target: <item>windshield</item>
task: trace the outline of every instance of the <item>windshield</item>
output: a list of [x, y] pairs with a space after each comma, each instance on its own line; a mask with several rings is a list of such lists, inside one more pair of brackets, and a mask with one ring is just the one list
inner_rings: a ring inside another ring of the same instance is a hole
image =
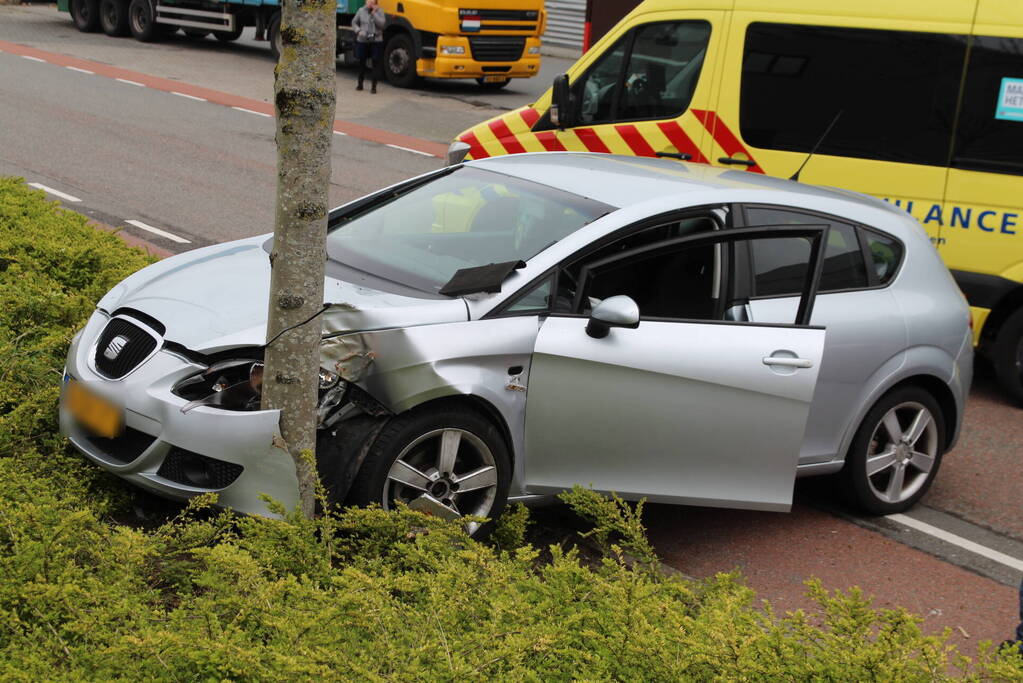
[[614, 208], [599, 202], [503, 174], [470, 167], [463, 167], [395, 197], [390, 198], [340, 222], [327, 236], [327, 254], [332, 261], [423, 291], [436, 293], [459, 269], [519, 260], [526, 260]]

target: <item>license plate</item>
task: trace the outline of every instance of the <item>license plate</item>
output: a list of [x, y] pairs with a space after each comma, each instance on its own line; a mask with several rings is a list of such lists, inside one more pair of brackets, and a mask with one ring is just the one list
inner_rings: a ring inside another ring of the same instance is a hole
[[506, 81], [507, 77], [503, 76], [484, 76], [484, 82], [489, 83], [494, 83]]
[[109, 438], [117, 437], [121, 433], [123, 422], [123, 417], [121, 409], [109, 401], [96, 395], [74, 379], [69, 379], [64, 396], [65, 404], [68, 410], [77, 421], [90, 432], [98, 436]]

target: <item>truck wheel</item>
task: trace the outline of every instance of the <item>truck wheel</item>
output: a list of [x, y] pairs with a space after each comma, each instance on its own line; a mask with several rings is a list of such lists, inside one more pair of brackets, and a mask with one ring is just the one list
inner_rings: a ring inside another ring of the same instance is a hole
[[231, 42], [236, 40], [241, 36], [244, 26], [239, 24], [233, 31], [214, 31], [213, 34], [218, 41], [225, 42]]
[[496, 82], [488, 82], [483, 78], [477, 78], [476, 80], [482, 89], [492, 91], [496, 91], [502, 89], [510, 83], [511, 79], [509, 78]]
[[99, 7], [99, 16], [101, 28], [105, 34], [114, 37], [119, 37], [129, 35], [128, 12], [128, 5], [127, 0], [101, 0]]
[[1002, 325], [991, 351], [990, 356], [1000, 383], [1009, 396], [1019, 405], [1023, 408], [1023, 308], [1013, 313]]
[[153, 7], [149, 0], [131, 0], [128, 9], [128, 20], [129, 28], [134, 38], [142, 42], [152, 42], [160, 36], [160, 25], [155, 23], [155, 17]]
[[70, 10], [74, 24], [79, 31], [84, 32], [95, 32], [100, 28], [99, 17], [99, 4], [98, 0], [71, 0], [71, 5]]
[[271, 52], [276, 60], [280, 60], [280, 55], [283, 48], [280, 32], [281, 16], [279, 12], [273, 15], [268, 23], [267, 34]]
[[405, 33], [398, 33], [391, 37], [385, 48], [384, 59], [384, 69], [387, 80], [394, 86], [405, 88], [413, 86], [418, 79], [414, 49], [411, 39]]

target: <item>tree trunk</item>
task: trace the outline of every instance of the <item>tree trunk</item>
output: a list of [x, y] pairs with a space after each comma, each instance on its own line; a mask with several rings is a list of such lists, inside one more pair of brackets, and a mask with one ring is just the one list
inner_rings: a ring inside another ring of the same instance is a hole
[[322, 309], [325, 263], [325, 246], [331, 159], [332, 127], [335, 109], [336, 0], [283, 0], [281, 28], [282, 50], [275, 74], [276, 139], [278, 152], [278, 174], [274, 245], [270, 257], [272, 269], [267, 334], [268, 341], [289, 327], [298, 326], [284, 333], [266, 349], [262, 399], [263, 409], [280, 409], [280, 436], [273, 441], [281, 456], [294, 459], [298, 481], [301, 511], [309, 518], [314, 514], [316, 473], [314, 459], [321, 319], [302, 324]]

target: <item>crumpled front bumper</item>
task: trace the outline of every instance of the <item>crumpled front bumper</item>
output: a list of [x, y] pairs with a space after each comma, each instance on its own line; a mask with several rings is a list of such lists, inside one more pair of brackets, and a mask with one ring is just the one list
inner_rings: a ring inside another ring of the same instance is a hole
[[[230, 411], [201, 406], [182, 414], [181, 408], [188, 402], [170, 392], [174, 384], [204, 367], [163, 348], [122, 380], [109, 380], [98, 374], [90, 361], [96, 339], [109, 319], [105, 313], [97, 311], [71, 345], [68, 355], [60, 409], [60, 430], [77, 449], [104, 469], [142, 488], [171, 499], [186, 500], [198, 494], [214, 491], [218, 494], [218, 505], [245, 513], [269, 515], [267, 508], [260, 496], [264, 494], [290, 508], [298, 503], [298, 488], [293, 462], [282, 450], [271, 445], [278, 422], [279, 411]], [[65, 404], [64, 395], [69, 378], [76, 380], [93, 393], [122, 407], [126, 434], [116, 439], [100, 439], [88, 434], [69, 412]], [[242, 468], [240, 475], [223, 488], [190, 485], [170, 478], [173, 467], [163, 467], [169, 456], [180, 458], [183, 451], [231, 464], [223, 467], [233, 473]]]

